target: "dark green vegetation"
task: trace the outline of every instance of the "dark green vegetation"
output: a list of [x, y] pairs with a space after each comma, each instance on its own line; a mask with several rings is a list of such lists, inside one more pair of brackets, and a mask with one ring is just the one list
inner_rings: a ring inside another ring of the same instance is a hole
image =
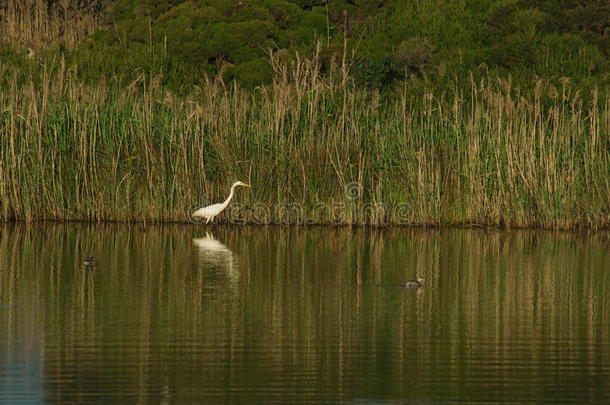
[[268, 60], [269, 50], [291, 60], [296, 51], [302, 56], [311, 56], [318, 41], [323, 45], [320, 60], [323, 72], [331, 70], [331, 64], [340, 62], [346, 42], [353, 77], [357, 83], [377, 87], [390, 86], [412, 73], [429, 85], [445, 85], [457, 75], [465, 79], [471, 70], [480, 70], [495, 75], [511, 75], [524, 82], [541, 77], [551, 81], [566, 77], [576, 80], [578, 86], [592, 87], [598, 77], [608, 81], [610, 46], [609, 28], [610, 6], [603, 0], [586, 2], [546, 0], [480, 0], [472, 2], [448, 0], [420, 1], [342, 0], [329, 2], [306, 0], [221, 0], [186, 1], [149, 0], [118, 0], [110, 7], [105, 17], [105, 27], [81, 45], [74, 62], [92, 74], [110, 72], [125, 76], [140, 66], [150, 73], [163, 72], [162, 81], [174, 90], [200, 82], [204, 71], [207, 75], [220, 74], [226, 83], [235, 80], [245, 88], [271, 82], [272, 72]]
[[[194, 204], [224, 199], [229, 185], [238, 179], [252, 183], [253, 190], [238, 197], [246, 205], [232, 214], [246, 221], [351, 224], [480, 224], [505, 226], [582, 227], [596, 228], [610, 226], [610, 119], [607, 7], [603, 1], [581, 6], [567, 2], [489, 2], [463, 3], [449, 1], [315, 4], [262, 1], [150, 2], [127, 0], [110, 3], [101, 21], [93, 15], [89, 28], [56, 31], [77, 39], [80, 32], [96, 31], [71, 48], [64, 40], [50, 40], [29, 60], [17, 40], [0, 49], [0, 216], [4, 219], [49, 219], [183, 221]], [[355, 199], [344, 191], [354, 181], [362, 186]], [[278, 205], [295, 203], [301, 208], [277, 209]], [[9, 14], [5, 8], [3, 30], [6, 34]], [[70, 14], [57, 12], [53, 18], [61, 20]]]
[[[55, 25], [83, 25], [86, 20], [95, 32], [72, 51], [61, 48], [60, 34], [68, 31], [59, 29], [56, 35], [39, 34], [53, 45], [50, 52], [65, 51], [69, 64], [79, 65], [79, 76], [95, 82], [102, 76], [131, 81], [136, 70], [159, 76], [162, 84], [173, 91], [188, 92], [205, 80], [204, 76], [220, 75], [226, 83], [236, 80], [241, 86], [250, 87], [271, 82], [272, 70], [268, 61], [270, 51], [286, 60], [295, 60], [297, 51], [301, 58], [313, 55], [317, 42], [322, 44], [320, 59], [322, 72], [327, 73], [343, 59], [345, 46], [352, 76], [356, 83], [381, 88], [392, 87], [409, 75], [417, 76], [423, 88], [453, 86], [455, 79], [467, 84], [469, 74], [510, 76], [520, 85], [529, 86], [541, 77], [557, 85], [562, 78], [572, 80], [576, 86], [590, 90], [597, 84], [609, 82], [610, 28], [610, 3], [604, 0], [581, 1], [571, 0], [481, 0], [473, 1], [431, 0], [422, 1], [340, 0], [326, 2], [314, 0], [119, 0], [102, 3], [91, 0], [74, 4], [85, 4], [83, 14], [93, 14], [96, 18], [72, 18], [69, 10], [48, 15], [58, 20], [57, 24], [39, 24], [41, 32]], [[5, 21], [21, 21], [18, 12], [7, 9]], [[5, 30], [7, 35], [17, 30], [18, 22], [14, 22]], [[74, 37], [88, 30], [74, 28]], [[26, 0], [39, 6], [44, 1]], [[24, 35], [14, 35], [18, 43]]]

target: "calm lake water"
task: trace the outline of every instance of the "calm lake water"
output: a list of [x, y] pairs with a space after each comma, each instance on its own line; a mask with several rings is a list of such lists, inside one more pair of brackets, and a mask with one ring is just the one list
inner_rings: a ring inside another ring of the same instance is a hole
[[[610, 234], [578, 234], [525, 231], [514, 232], [467, 230], [371, 230], [367, 229], [212, 227], [209, 235], [202, 226], [144, 226], [8, 225], [0, 227], [0, 402], [225, 403], [255, 404], [282, 403], [418, 404], [450, 403], [610, 403]], [[399, 285], [419, 274], [426, 279], [422, 288], [412, 291]], [[95, 269], [84, 269], [83, 259], [91, 254], [99, 261]]]

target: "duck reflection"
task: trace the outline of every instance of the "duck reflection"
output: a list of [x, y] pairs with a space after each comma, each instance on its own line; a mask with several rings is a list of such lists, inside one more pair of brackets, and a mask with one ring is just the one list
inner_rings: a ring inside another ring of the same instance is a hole
[[223, 271], [226, 275], [231, 286], [236, 286], [239, 280], [239, 271], [236, 265], [236, 260], [234, 252], [224, 244], [218, 240], [210, 233], [207, 231], [205, 237], [192, 239], [193, 243], [197, 250], [200, 265], [206, 270], [214, 270], [219, 273]]

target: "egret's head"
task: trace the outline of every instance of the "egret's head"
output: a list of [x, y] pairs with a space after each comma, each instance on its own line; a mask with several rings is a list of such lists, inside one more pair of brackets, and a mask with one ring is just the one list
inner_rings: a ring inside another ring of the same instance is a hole
[[239, 186], [248, 187], [252, 187], [248, 184], [244, 183], [240, 181], [238, 181], [234, 184], [236, 185]]

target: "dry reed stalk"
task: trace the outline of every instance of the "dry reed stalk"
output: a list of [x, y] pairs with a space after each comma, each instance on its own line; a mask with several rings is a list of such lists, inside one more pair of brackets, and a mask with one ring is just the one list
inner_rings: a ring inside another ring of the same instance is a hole
[[[276, 73], [273, 84], [254, 93], [210, 79], [202, 88], [183, 100], [167, 94], [158, 77], [141, 74], [125, 89], [102, 82], [96, 87], [87, 86], [72, 77], [60, 62], [60, 68], [41, 71], [39, 77], [24, 85], [13, 79], [0, 95], [0, 197], [0, 212], [3, 219], [65, 219], [136, 221], [186, 221], [191, 205], [213, 202], [225, 197], [228, 182], [243, 178], [253, 185], [252, 194], [242, 194], [238, 201], [246, 206], [239, 215], [247, 221], [255, 221], [253, 206], [267, 207], [266, 219], [274, 221], [381, 225], [391, 223], [428, 225], [449, 224], [479, 224], [514, 227], [539, 226], [548, 228], [599, 227], [610, 226], [608, 173], [610, 169], [609, 101], [596, 93], [586, 105], [577, 94], [566, 94], [545, 106], [542, 100], [548, 88], [541, 81], [532, 95], [521, 94], [507, 81], [472, 84], [469, 96], [425, 93], [421, 98], [411, 98], [406, 91], [395, 98], [386, 98], [377, 92], [355, 89], [342, 78], [336, 82], [320, 77], [317, 60], [301, 60], [285, 66], [272, 59]], [[355, 182], [362, 186], [356, 199], [346, 197], [345, 187]], [[300, 204], [300, 211], [291, 206], [280, 212], [275, 209], [280, 204]], [[394, 215], [396, 206], [405, 210], [399, 219]]]
[[0, 35], [12, 42], [35, 49], [39, 49], [48, 44], [58, 41], [71, 48], [77, 44], [80, 40], [97, 29], [100, 25], [100, 17], [95, 8], [96, 2], [85, 2], [77, 0], [62, 0], [49, 5], [47, 1], [41, 0], [4, 0], [0, 6]]

